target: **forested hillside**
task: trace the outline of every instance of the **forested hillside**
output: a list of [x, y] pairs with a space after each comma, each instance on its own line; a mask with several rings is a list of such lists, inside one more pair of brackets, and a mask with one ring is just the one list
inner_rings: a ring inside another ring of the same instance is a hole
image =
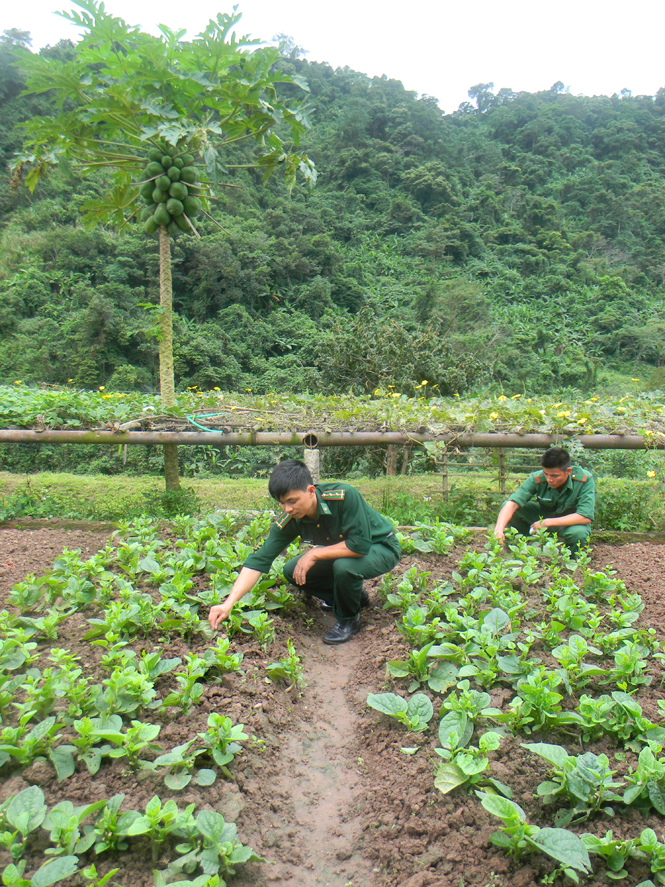
[[[309, 82], [310, 128], [304, 146], [317, 165], [320, 180], [311, 193], [296, 188], [290, 196], [277, 178], [265, 185], [253, 170], [230, 172], [227, 182], [238, 187], [218, 189], [213, 215], [225, 231], [203, 219], [200, 239], [182, 234], [173, 246], [176, 379], [178, 386], [253, 391], [371, 391], [380, 384], [411, 395], [422, 380], [445, 395], [501, 385], [506, 392], [541, 392], [568, 386], [586, 389], [623, 375], [651, 388], [665, 387], [665, 103], [665, 89], [655, 97], [575, 97], [558, 85], [538, 94], [494, 93], [487, 83], [470, 89], [470, 103], [445, 116], [434, 98], [407, 92], [400, 83], [309, 62], [292, 50], [281, 65]], [[0, 48], [0, 380], [153, 391], [158, 383], [154, 306], [158, 304], [158, 245], [132, 225], [122, 234], [81, 226], [81, 207], [87, 198], [104, 192], [104, 177], [78, 181], [63, 168], [38, 186], [33, 196], [11, 169], [12, 156], [22, 145], [18, 122], [51, 112], [48, 97], [22, 97], [22, 35], [7, 31]], [[73, 48], [64, 42], [43, 52], [65, 59]]]

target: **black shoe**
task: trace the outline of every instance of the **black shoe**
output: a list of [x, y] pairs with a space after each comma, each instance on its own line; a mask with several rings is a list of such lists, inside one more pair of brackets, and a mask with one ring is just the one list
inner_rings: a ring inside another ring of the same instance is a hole
[[[371, 607], [371, 602], [368, 594], [363, 587], [361, 592], [360, 607], [361, 609], [365, 609]], [[321, 610], [325, 612], [329, 612], [333, 610], [333, 606], [324, 601], [322, 601], [320, 605]]]
[[337, 645], [345, 643], [361, 630], [361, 621], [359, 613], [357, 616], [350, 619], [338, 620], [323, 638], [323, 643], [331, 645]]

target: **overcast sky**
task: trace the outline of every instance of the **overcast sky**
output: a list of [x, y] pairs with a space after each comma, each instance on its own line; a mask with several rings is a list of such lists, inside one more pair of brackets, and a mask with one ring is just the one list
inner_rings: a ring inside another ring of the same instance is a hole
[[[636, 94], [654, 94], [665, 82], [665, 54], [663, 47], [665, 4], [662, 0], [634, 0], [629, 4], [608, 0], [506, 0], [463, 2], [459, 0], [412, 0], [400, 3], [389, 0], [332, 0], [328, 4], [311, 0], [239, 0], [239, 11], [243, 13], [240, 31], [269, 41], [277, 32], [292, 36], [296, 43], [309, 51], [308, 59], [402, 81], [407, 89], [437, 97], [442, 108], [449, 114], [466, 100], [469, 87], [480, 82], [494, 82], [496, 91], [501, 88], [531, 91], [547, 89], [559, 80], [575, 94], [612, 94], [626, 88]], [[169, 0], [105, 0], [108, 11], [153, 32], [160, 21], [175, 29], [183, 26], [193, 38], [218, 11], [230, 12], [234, 1], [222, 6], [219, 0], [185, 0], [176, 4]], [[25, 0], [17, 5], [6, 0], [0, 12], [0, 30], [15, 28], [32, 32], [34, 49], [64, 38], [76, 39], [77, 29], [52, 11], [73, 8], [64, 0]]]

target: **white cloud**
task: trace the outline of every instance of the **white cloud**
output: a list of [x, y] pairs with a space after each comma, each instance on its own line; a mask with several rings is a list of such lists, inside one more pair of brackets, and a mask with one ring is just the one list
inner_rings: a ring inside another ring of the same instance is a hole
[[[409, 4], [374, 0], [339, 0], [327, 4], [298, 0], [278, 4], [272, 0], [241, 0], [241, 31], [269, 40], [277, 32], [285, 33], [309, 51], [308, 59], [344, 66], [369, 74], [401, 80], [408, 89], [436, 96], [448, 113], [466, 99], [468, 87], [480, 82], [494, 82], [496, 89], [507, 87], [517, 91], [547, 89], [559, 79], [575, 93], [610, 95], [626, 87], [636, 94], [654, 94], [665, 82], [665, 68], [661, 44], [665, 21], [665, 4], [644, 0], [635, 0], [628, 7], [604, 0], [560, 0], [556, 4], [533, 0], [505, 0], [501, 3], [482, 0], [464, 4], [456, 0], [413, 0]], [[173, 28], [186, 27], [190, 37], [199, 32], [220, 7], [201, 0], [190, 0], [186, 4], [151, 0], [106, 0], [107, 9], [152, 32], [161, 21]], [[32, 32], [34, 48], [76, 35], [75, 27], [53, 13], [53, 0], [31, 0], [15, 8], [5, 3], [0, 18], [0, 29], [18, 28]]]

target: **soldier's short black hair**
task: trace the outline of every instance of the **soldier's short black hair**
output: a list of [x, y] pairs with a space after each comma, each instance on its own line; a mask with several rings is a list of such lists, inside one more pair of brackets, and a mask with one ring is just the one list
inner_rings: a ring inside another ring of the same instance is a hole
[[571, 460], [569, 452], [563, 448], [559, 447], [552, 447], [545, 451], [541, 459], [541, 467], [549, 469], [558, 469], [565, 470], [571, 466]]
[[269, 492], [272, 498], [279, 502], [284, 496], [293, 491], [307, 491], [308, 487], [314, 483], [310, 472], [306, 465], [300, 460], [284, 460], [278, 464], [271, 474], [269, 481]]

